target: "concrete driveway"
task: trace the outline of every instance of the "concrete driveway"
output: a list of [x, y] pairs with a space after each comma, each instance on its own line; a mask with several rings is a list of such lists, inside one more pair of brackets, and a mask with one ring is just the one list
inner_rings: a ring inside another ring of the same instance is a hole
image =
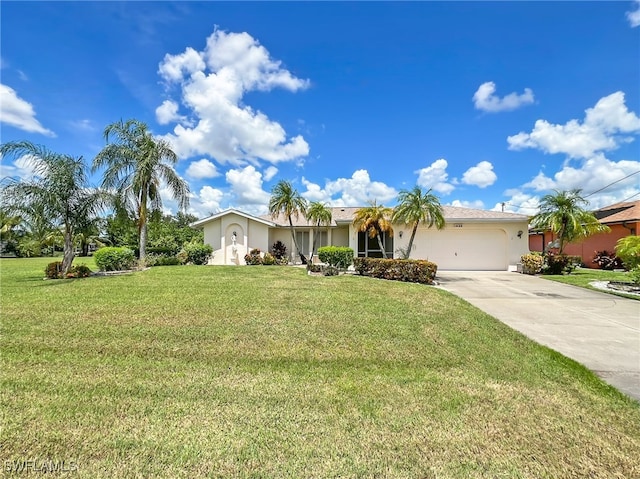
[[640, 302], [608, 294], [588, 290], [543, 279], [539, 277], [509, 272], [486, 272], [438, 271], [436, 279], [440, 287], [460, 297], [539, 343], [549, 347], [583, 364], [604, 380], [635, 399], [640, 400]]

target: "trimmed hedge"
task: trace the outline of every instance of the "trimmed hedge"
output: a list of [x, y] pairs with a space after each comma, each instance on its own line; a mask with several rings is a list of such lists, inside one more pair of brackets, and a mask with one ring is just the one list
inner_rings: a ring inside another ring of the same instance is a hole
[[131, 270], [136, 264], [136, 257], [134, 251], [125, 247], [104, 247], [97, 250], [94, 254], [94, 260], [96, 264], [101, 271], [112, 271]]
[[346, 247], [327, 246], [318, 248], [318, 257], [321, 262], [329, 264], [329, 265], [339, 269], [346, 269], [354, 262], [354, 252], [352, 248]]
[[198, 265], [206, 265], [212, 255], [213, 250], [210, 244], [190, 243], [186, 243], [180, 253], [178, 253], [178, 258], [182, 263]]
[[364, 276], [368, 276], [381, 279], [428, 284], [433, 284], [437, 270], [437, 264], [424, 260], [386, 259], [374, 258], [354, 258], [354, 264], [356, 273]]
[[562, 254], [547, 253], [545, 256], [545, 262], [542, 270], [542, 274], [553, 275], [560, 275], [566, 273], [570, 273], [578, 266], [582, 263], [582, 258], [579, 256], [574, 256]]

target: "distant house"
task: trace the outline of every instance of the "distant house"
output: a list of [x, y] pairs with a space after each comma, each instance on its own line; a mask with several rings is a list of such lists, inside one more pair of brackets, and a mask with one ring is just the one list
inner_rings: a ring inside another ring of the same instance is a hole
[[[443, 206], [446, 226], [442, 231], [420, 225], [418, 229], [411, 254], [411, 259], [425, 259], [435, 262], [440, 270], [508, 270], [520, 262], [520, 256], [528, 252], [527, 234], [528, 216], [519, 214]], [[213, 246], [214, 255], [209, 264], [221, 265], [244, 264], [244, 255], [254, 248], [269, 252], [276, 241], [284, 243], [292, 261], [299, 261], [291, 236], [287, 218], [282, 216], [272, 219], [268, 216], [257, 217], [233, 208], [192, 223], [193, 227], [204, 229], [204, 242]], [[330, 245], [351, 247], [356, 257], [383, 257], [377, 241], [357, 231], [352, 224], [357, 207], [333, 207], [332, 212], [332, 222], [329, 227], [321, 228], [316, 243], [317, 247]], [[383, 237], [383, 245], [388, 257], [397, 256], [397, 249], [407, 247], [411, 230], [409, 226], [402, 224], [393, 224], [394, 232]], [[316, 228], [301, 216], [297, 220], [293, 218], [295, 235], [304, 255], [309, 258]]]
[[[613, 253], [618, 239], [631, 235], [637, 235], [640, 230], [640, 201], [617, 203], [600, 209], [593, 212], [600, 222], [612, 230], [608, 233], [599, 233], [586, 239], [581, 242], [568, 244], [564, 250], [565, 254], [580, 256], [587, 267], [594, 268], [599, 267], [592, 262], [596, 251], [606, 251]], [[557, 238], [549, 232], [542, 232], [530, 231], [529, 238], [529, 247], [531, 251], [543, 251], [548, 248]]]

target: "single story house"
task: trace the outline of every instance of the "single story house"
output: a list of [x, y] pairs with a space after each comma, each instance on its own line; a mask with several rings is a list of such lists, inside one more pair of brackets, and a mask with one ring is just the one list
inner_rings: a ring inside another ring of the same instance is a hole
[[[446, 227], [441, 230], [420, 225], [417, 231], [410, 257], [414, 259], [426, 259], [437, 264], [440, 270], [514, 270], [522, 255], [529, 251], [527, 238], [528, 216], [520, 214], [443, 206]], [[257, 248], [264, 252], [271, 250], [274, 243], [280, 241], [285, 245], [292, 261], [299, 261], [286, 217], [255, 216], [236, 209], [229, 209], [192, 223], [193, 227], [202, 228], [204, 232], [204, 242], [212, 246], [214, 254], [209, 263], [219, 265], [245, 265], [244, 256], [251, 250]], [[352, 223], [357, 207], [332, 207], [332, 224], [320, 229], [316, 247], [331, 245], [351, 247], [356, 257], [383, 257], [377, 241], [356, 230]], [[411, 233], [411, 227], [404, 224], [393, 224], [393, 233], [384, 235], [383, 245], [388, 257], [398, 256], [397, 250], [407, 247]], [[310, 256], [316, 228], [303, 217], [292, 218], [296, 239], [306, 257]]]
[[[564, 253], [570, 255], [580, 256], [587, 267], [598, 269], [598, 265], [593, 263], [596, 251], [606, 251], [614, 254], [616, 244], [618, 240], [630, 235], [638, 235], [640, 228], [640, 200], [633, 202], [622, 202], [607, 206], [593, 212], [596, 218], [603, 224], [608, 226], [612, 230], [608, 233], [599, 233], [591, 236], [578, 243], [571, 243], [565, 246]], [[548, 231], [540, 231], [530, 230], [529, 235], [529, 247], [531, 251], [537, 251], [541, 252], [553, 245], [553, 242], [557, 239], [555, 235]]]

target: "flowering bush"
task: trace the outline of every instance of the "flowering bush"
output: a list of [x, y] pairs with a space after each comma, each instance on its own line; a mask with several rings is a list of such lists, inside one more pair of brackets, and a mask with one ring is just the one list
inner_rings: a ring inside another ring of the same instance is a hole
[[537, 274], [541, 272], [544, 264], [544, 257], [540, 253], [534, 252], [529, 253], [521, 256], [521, 262], [523, 266], [523, 273], [531, 275]]

